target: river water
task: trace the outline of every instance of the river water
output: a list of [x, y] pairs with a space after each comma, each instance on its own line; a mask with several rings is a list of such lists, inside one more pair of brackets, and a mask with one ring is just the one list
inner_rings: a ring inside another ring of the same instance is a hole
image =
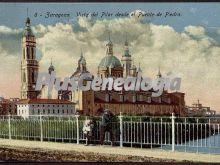
[[[187, 142], [187, 143], [180, 145], [182, 144], [175, 145], [175, 149], [176, 151], [187, 152], [194, 152], [205, 153], [216, 154], [220, 154], [220, 134], [216, 135], [214, 135], [209, 137], [205, 139], [201, 139]], [[162, 149], [169, 150], [171, 150], [172, 147], [169, 145], [170, 146], [166, 145], [162, 147]]]

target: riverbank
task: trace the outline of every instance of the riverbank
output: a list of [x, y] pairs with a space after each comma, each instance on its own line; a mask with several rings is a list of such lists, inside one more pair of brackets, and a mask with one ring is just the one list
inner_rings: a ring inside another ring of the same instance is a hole
[[219, 155], [201, 154], [192, 153], [176, 152], [165, 151], [157, 149], [150, 150], [152, 149], [129, 148], [125, 147], [121, 148], [120, 147], [102, 146], [88, 146], [66, 143], [41, 142], [37, 141], [12, 140], [4, 139], [0, 139], [0, 160], [5, 161], [54, 161], [59, 162], [64, 161], [79, 162], [83, 162], [87, 161], [92, 162], [150, 162], [210, 162], [220, 162], [220, 158]]

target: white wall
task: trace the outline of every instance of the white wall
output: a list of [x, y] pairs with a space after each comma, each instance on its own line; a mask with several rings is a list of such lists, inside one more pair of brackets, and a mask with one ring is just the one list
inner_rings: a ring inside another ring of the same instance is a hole
[[18, 103], [17, 108], [17, 115], [19, 116], [28, 117], [29, 115], [29, 105], [27, 104], [21, 104], [19, 105]]
[[71, 115], [75, 114], [75, 106], [72, 104], [18, 104], [17, 107], [17, 115], [19, 116], [28, 117], [30, 115], [64, 115]]

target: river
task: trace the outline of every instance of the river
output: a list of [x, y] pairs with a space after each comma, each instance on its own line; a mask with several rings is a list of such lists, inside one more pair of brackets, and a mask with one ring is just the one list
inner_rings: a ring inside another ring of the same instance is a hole
[[[182, 144], [175, 145], [175, 151], [188, 152], [194, 152], [205, 153], [216, 154], [220, 154], [220, 134], [216, 135], [214, 135], [209, 137], [205, 139], [201, 139], [187, 142], [187, 143], [180, 145]], [[162, 149], [167, 150], [171, 150], [171, 145], [166, 145], [162, 147]]]

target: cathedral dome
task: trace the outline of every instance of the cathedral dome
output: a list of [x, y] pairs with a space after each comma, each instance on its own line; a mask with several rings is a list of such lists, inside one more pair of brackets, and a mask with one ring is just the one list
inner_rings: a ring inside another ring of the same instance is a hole
[[122, 67], [122, 66], [119, 59], [116, 57], [112, 55], [110, 56], [105, 56], [101, 61], [99, 65], [99, 67], [104, 68], [112, 66], [111, 67], [111, 68], [118, 67]]

